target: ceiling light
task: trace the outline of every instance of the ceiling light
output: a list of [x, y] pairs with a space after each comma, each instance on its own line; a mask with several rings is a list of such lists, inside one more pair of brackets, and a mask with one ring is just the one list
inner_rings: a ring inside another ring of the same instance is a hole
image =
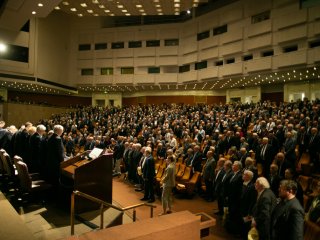
[[124, 14], [127, 16], [128, 16], [132, 15], [129, 13]]
[[174, 3], [179, 3], [181, 1], [179, 0], [174, 0]]
[[157, 12], [162, 12], [162, 9], [157, 9]]
[[124, 8], [124, 6], [122, 5], [117, 5], [118, 8]]
[[175, 7], [180, 7], [180, 4], [179, 3], [175, 3], [174, 6]]
[[187, 14], [191, 14], [191, 11], [189, 10], [187, 10]]
[[108, 15], [110, 16], [114, 16], [116, 15], [112, 13], [110, 14]]
[[161, 6], [162, 5], [158, 4], [154, 6], [157, 8], [161, 8]]
[[60, 10], [60, 8], [61, 7], [57, 6], [53, 8], [56, 10]]
[[86, 11], [89, 13], [93, 13], [93, 10], [89, 9]]
[[111, 11], [107, 9], [105, 10], [104, 11], [104, 12], [109, 13]]
[[80, 6], [85, 7], [87, 7], [87, 4], [85, 3], [81, 3]]
[[142, 8], [142, 6], [143, 5], [139, 4], [135, 6], [138, 8]]
[[43, 7], [43, 4], [42, 3], [38, 3], [39, 8], [40, 7]]
[[175, 12], [174, 15], [180, 15], [180, 13], [179, 12]]
[[74, 8], [69, 9], [74, 12], [77, 11], [77, 10], [78, 9]]
[[158, 15], [163, 15], [163, 13], [162, 12], [158, 12]]
[[6, 52], [7, 48], [7, 45], [3, 43], [0, 43], [0, 53], [2, 53]]
[[32, 11], [32, 14], [35, 15], [36, 13], [36, 11]]
[[98, 7], [102, 9], [106, 7], [103, 5], [98, 5], [100, 6]]
[[92, 3], [97, 4], [99, 4], [99, 1], [97, 0], [92, 0]]
[[99, 14], [95, 13], [96, 14], [92, 14], [95, 16], [99, 16]]
[[125, 9], [120, 10], [125, 13], [126, 12], [128, 11]]
[[147, 15], [147, 14], [143, 12], [143, 13], [140, 14], [143, 15], [145, 15], [143, 16]]
[[64, 1], [63, 4], [64, 5], [66, 6], [69, 5], [69, 2]]
[[146, 10], [143, 9], [139, 9], [139, 12], [144, 12]]

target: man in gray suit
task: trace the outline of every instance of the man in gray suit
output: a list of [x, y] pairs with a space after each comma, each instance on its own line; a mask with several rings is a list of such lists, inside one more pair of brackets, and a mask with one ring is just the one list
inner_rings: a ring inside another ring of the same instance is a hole
[[257, 201], [253, 209], [253, 213], [252, 226], [256, 227], [257, 230], [259, 234], [259, 239], [262, 240], [269, 240], [271, 239], [270, 232], [271, 216], [272, 212], [275, 207], [277, 202], [276, 197], [270, 188], [270, 186], [266, 178], [262, 177], [260, 177], [256, 180], [255, 187], [258, 193], [258, 196]]
[[166, 214], [168, 214], [172, 212], [172, 190], [175, 186], [175, 160], [173, 156], [168, 156], [166, 160], [167, 164], [167, 168], [165, 170], [164, 176], [161, 180], [162, 186], [163, 186], [162, 195], [162, 202], [163, 212], [159, 214], [160, 216]]

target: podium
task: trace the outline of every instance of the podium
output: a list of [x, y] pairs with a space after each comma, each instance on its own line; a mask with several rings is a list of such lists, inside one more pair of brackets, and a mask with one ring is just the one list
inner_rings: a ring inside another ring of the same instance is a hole
[[[61, 178], [65, 178], [68, 182], [72, 183], [73, 190], [77, 190], [102, 200], [111, 204], [112, 202], [112, 167], [113, 155], [108, 153], [91, 160], [87, 159], [88, 151], [82, 154], [74, 157], [65, 161], [60, 163], [61, 173]], [[100, 206], [96, 203], [80, 197], [76, 197], [75, 202], [75, 213], [77, 214], [85, 212], [99, 209]]]

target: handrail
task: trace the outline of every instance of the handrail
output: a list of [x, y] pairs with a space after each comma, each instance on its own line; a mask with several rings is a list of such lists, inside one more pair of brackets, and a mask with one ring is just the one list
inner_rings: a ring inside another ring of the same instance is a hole
[[70, 221], [71, 229], [71, 235], [74, 235], [74, 231], [75, 205], [75, 197], [76, 195], [87, 199], [97, 203], [100, 204], [100, 229], [103, 229], [103, 225], [104, 220], [103, 215], [104, 211], [104, 207], [109, 207], [117, 210], [123, 213], [125, 211], [133, 209], [133, 220], [135, 223], [136, 219], [136, 208], [138, 207], [145, 206], [150, 207], [150, 217], [153, 218], [153, 208], [156, 208], [156, 206], [151, 204], [146, 203], [142, 203], [129, 206], [125, 207], [126, 208], [121, 208], [109, 203], [97, 198], [77, 190], [73, 190], [71, 197], [71, 217]]

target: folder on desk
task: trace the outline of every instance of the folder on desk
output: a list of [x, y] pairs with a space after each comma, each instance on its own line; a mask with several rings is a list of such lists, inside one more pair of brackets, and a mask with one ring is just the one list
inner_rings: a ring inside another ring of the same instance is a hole
[[96, 148], [92, 149], [92, 150], [89, 154], [89, 158], [94, 159], [95, 159], [100, 156], [103, 151], [103, 149], [99, 148]]

